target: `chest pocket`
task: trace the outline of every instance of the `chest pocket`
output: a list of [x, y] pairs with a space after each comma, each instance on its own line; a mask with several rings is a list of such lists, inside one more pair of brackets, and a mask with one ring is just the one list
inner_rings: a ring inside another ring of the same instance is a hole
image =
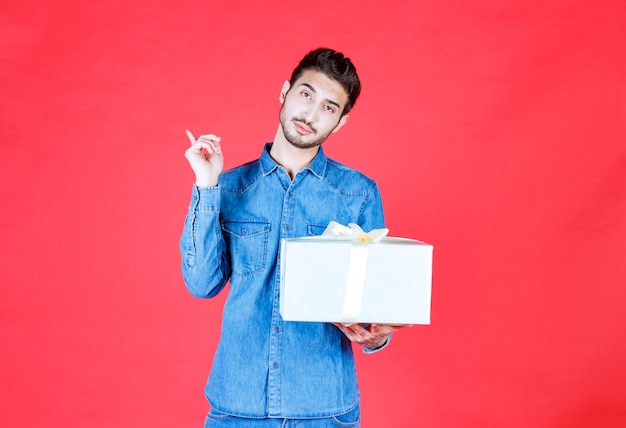
[[309, 223], [307, 226], [307, 235], [310, 236], [317, 236], [322, 235], [322, 234], [325, 230], [327, 226], [328, 225], [323, 225], [313, 224]]
[[222, 223], [222, 228], [229, 250], [233, 275], [242, 276], [251, 275], [264, 269], [266, 265], [268, 239], [271, 226], [269, 222], [253, 221], [227, 221]]

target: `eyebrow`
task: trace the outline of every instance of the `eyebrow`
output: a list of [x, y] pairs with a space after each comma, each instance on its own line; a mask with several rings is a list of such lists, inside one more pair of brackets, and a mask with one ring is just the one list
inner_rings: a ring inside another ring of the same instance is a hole
[[[336, 106], [339, 110], [340, 109], [342, 108], [340, 104], [332, 99], [326, 98], [325, 101]], [[316, 93], [317, 92], [313, 86], [308, 83], [304, 82], [300, 84], [300, 86], [304, 86], [308, 88], [314, 93]]]

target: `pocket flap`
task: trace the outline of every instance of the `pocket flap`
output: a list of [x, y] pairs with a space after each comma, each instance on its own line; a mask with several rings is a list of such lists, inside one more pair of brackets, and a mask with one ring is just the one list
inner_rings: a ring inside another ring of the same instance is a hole
[[240, 238], [244, 238], [261, 234], [269, 232], [271, 228], [269, 222], [255, 221], [227, 221], [222, 224], [222, 228], [225, 232]]

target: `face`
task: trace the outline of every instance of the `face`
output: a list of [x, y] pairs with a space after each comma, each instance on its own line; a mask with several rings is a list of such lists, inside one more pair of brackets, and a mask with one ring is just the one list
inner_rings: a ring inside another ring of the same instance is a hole
[[345, 124], [349, 117], [341, 114], [348, 99], [348, 95], [340, 83], [315, 70], [306, 70], [294, 84], [285, 81], [280, 96], [280, 100], [282, 104], [280, 111], [280, 123], [286, 140], [293, 146], [304, 149], [319, 146], [332, 133], [336, 132]]

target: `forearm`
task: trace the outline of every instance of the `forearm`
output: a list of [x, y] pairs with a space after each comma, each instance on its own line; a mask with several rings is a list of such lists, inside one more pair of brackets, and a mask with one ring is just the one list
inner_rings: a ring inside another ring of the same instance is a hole
[[185, 284], [188, 290], [193, 296], [205, 298], [216, 296], [226, 284], [230, 276], [230, 267], [227, 261], [225, 243], [223, 238], [219, 221], [220, 209], [220, 188], [205, 189], [194, 187], [188, 213], [185, 220], [183, 232], [180, 240], [181, 262], [181, 268]]

